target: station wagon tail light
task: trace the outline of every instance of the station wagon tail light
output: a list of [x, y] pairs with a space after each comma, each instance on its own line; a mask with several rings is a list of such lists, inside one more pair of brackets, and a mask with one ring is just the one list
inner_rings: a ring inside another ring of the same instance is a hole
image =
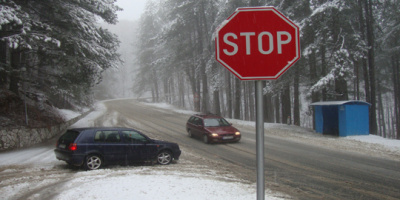
[[235, 132], [235, 136], [236, 135], [238, 136], [242, 134], [239, 132]]
[[75, 143], [71, 143], [68, 148], [69, 150], [74, 151], [77, 149], [77, 144]]

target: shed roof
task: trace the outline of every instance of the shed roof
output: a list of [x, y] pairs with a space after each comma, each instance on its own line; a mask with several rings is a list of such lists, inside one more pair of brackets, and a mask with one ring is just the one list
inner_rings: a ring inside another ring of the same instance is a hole
[[370, 106], [372, 104], [362, 101], [354, 100], [351, 100], [347, 101], [329, 101], [319, 102], [315, 102], [309, 105], [314, 106], [321, 106], [340, 105], [351, 104], [368, 105]]

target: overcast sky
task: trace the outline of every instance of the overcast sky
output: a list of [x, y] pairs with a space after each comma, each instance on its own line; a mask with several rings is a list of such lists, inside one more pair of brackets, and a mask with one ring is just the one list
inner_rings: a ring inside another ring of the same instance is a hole
[[143, 12], [144, 12], [145, 6], [147, 0], [118, 0], [116, 3], [118, 6], [123, 8], [123, 11], [117, 12], [118, 16], [119, 16], [119, 20], [130, 20], [135, 21], [133, 20], [138, 20]]

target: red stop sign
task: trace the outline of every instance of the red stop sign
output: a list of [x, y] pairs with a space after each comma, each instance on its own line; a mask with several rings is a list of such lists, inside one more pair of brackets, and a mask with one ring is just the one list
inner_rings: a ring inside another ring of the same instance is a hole
[[217, 28], [215, 41], [216, 47], [216, 60], [242, 80], [265, 80], [276, 79], [292, 66], [300, 57], [299, 27], [274, 8], [272, 7], [251, 7], [247, 8], [239, 8], [226, 20]]

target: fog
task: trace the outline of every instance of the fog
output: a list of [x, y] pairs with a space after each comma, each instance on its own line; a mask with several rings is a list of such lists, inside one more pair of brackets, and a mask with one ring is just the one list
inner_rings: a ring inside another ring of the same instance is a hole
[[138, 70], [136, 58], [137, 46], [137, 38], [136, 34], [139, 27], [139, 23], [137, 21], [121, 20], [116, 25], [104, 24], [100, 25], [107, 29], [111, 32], [117, 35], [120, 41], [120, 46], [118, 52], [121, 56], [122, 64], [120, 64], [118, 69], [109, 69], [103, 73], [103, 79], [99, 84], [95, 86], [94, 91], [95, 99], [100, 100], [118, 98], [136, 97], [132, 89], [134, 82], [135, 76], [135, 72]]

